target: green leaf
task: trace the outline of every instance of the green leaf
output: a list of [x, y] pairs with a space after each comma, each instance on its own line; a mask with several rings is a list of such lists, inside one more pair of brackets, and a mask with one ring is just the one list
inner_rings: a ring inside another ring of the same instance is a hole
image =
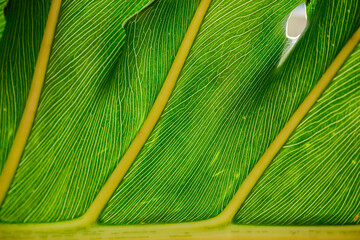
[[[360, 86], [360, 44], [354, 51], [327, 88], [297, 127], [253, 188], [248, 196], [243, 194], [245, 203], [233, 204], [242, 186], [247, 186], [256, 164], [277, 136], [324, 74], [341, 50], [360, 26], [360, 6], [357, 0], [314, 0], [307, 4], [308, 27], [288, 55], [290, 42], [284, 34], [288, 15], [302, 0], [212, 0], [184, 64], [177, 68], [180, 72], [170, 98], [159, 98], [167, 85], [169, 71], [181, 52], [181, 44], [189, 39], [189, 32], [197, 31], [191, 21], [206, 0], [105, 0], [101, 1], [63, 0], [42, 90], [33, 125], [13, 180], [0, 209], [0, 220], [5, 229], [10, 224], [13, 228], [57, 226], [62, 230], [77, 226], [99, 229], [99, 225], [116, 225], [123, 236], [130, 232], [141, 238], [142, 227], [160, 233], [163, 226], [176, 229], [182, 228], [196, 236], [195, 228], [205, 226], [203, 236], [215, 229], [220, 236], [242, 234], [244, 225], [298, 225], [338, 225], [359, 223], [360, 203], [359, 164]], [[26, 102], [50, 6], [50, 1], [10, 1], [6, 28], [0, 46], [1, 109], [0, 114], [0, 167], [4, 166], [12, 146]], [[160, 100], [166, 106], [153, 129], [146, 126]], [[127, 155], [135, 146], [142, 150], [128, 161]], [[146, 130], [150, 135], [143, 145], [137, 143], [137, 138], [145, 135]], [[360, 230], [351, 231], [339, 230], [338, 234], [357, 234]]]

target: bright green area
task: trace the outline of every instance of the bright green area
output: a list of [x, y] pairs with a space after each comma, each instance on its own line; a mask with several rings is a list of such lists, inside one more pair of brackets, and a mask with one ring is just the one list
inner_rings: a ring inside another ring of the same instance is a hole
[[348, 60], [332, 83], [293, 134], [254, 189], [235, 218], [235, 222], [239, 224], [286, 225], [313, 225], [352, 224], [359, 223], [360, 205], [360, 76], [360, 45]]
[[[309, 27], [283, 64], [279, 67], [279, 60], [289, 44], [285, 36], [285, 26], [288, 15], [302, 0], [277, 0], [213, 0], [178, 82], [162, 116], [144, 147], [100, 217], [101, 224], [177, 223], [207, 219], [218, 215], [226, 206], [259, 158], [327, 68], [360, 23], [360, 6], [357, 0], [311, 1], [309, 8]], [[157, 0], [126, 23], [126, 40], [122, 25], [127, 18], [145, 6], [150, 1], [78, 1], [64, 0], [41, 100], [34, 126], [14, 181], [0, 212], [1, 222], [50, 222], [67, 220], [81, 216], [89, 206], [141, 127], [160, 89], [200, 0]]]
[[37, 57], [40, 47], [51, 1], [47, 0], [38, 0], [10, 1], [6, 9], [6, 30], [5, 27], [5, 18], [2, 11], [7, 1], [0, 1], [0, 172], [5, 162], [23, 112], [28, 94]]

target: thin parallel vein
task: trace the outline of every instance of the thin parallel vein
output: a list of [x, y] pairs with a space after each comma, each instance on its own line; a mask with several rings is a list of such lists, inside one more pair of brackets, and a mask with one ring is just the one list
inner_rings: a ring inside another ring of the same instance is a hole
[[50, 10], [46, 26], [35, 69], [28, 97], [23, 114], [8, 156], [0, 176], [0, 205], [2, 204], [10, 186], [22, 155], [32, 127], [41, 93], [51, 49], [61, 4], [61, 0], [53, 0]]

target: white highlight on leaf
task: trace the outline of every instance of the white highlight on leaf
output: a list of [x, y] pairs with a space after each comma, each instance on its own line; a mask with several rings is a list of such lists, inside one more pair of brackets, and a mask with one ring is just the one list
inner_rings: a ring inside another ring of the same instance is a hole
[[288, 19], [286, 26], [286, 34], [287, 38], [292, 39], [297, 39], [304, 31], [306, 27], [307, 23], [306, 7], [304, 3], [302, 3], [292, 11]]

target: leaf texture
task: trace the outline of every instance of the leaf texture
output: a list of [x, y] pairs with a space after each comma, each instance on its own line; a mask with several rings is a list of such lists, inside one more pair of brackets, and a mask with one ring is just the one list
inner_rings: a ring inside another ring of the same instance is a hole
[[[277, 64], [285, 46], [284, 26], [287, 14], [295, 7], [297, 3], [286, 1], [274, 3], [239, 1], [214, 1], [205, 20], [175, 89], [162, 117], [135, 163], [109, 203], [100, 220], [103, 224], [126, 224], [183, 222], [196, 221], [214, 217], [222, 211], [259, 158], [329, 65], [338, 52], [359, 25], [358, 17], [359, 7], [357, 1], [346, 1], [345, 7], [343, 2], [335, 1], [331, 4], [323, 2], [311, 7], [316, 14], [309, 17], [309, 29], [292, 53], [294, 59], [277, 68]], [[344, 31], [343, 24], [348, 26]], [[324, 12], [330, 14], [318, 14]]]
[[[213, 0], [204, 20], [169, 101], [155, 128], [99, 218], [99, 224], [112, 225], [183, 223], [210, 219], [219, 215], [225, 208], [258, 160], [313, 87], [360, 24], [360, 5], [358, 0], [316, 0], [308, 4], [308, 28], [282, 64], [281, 59], [289, 44], [285, 34], [287, 16], [302, 0]], [[200, 0], [127, 0], [81, 1], [63, 0], [42, 94], [32, 131], [11, 187], [0, 211], [0, 222], [5, 223], [44, 223], [71, 220], [83, 216], [139, 131], [154, 103]], [[359, 211], [359, 151], [359, 61], [360, 51], [358, 47], [329, 87], [297, 129], [256, 186], [234, 219], [235, 224], [295, 225], [340, 224], [353, 224]], [[0, 136], [1, 164], [5, 161], [24, 106], [50, 3], [50, 1], [24, 1], [8, 4], [9, 19], [0, 46], [1, 87]], [[29, 30], [21, 28], [23, 21], [29, 22]]]

